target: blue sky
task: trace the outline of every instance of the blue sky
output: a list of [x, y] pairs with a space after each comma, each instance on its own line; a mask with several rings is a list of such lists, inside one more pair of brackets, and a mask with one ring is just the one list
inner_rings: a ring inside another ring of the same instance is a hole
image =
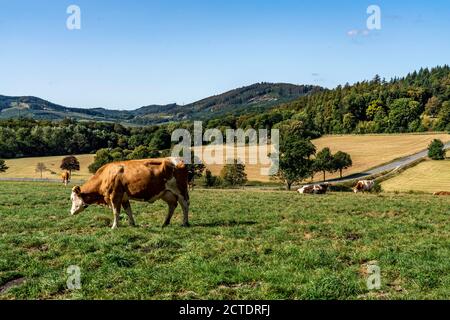
[[[105, 107], [117, 109], [130, 109], [149, 104], [187, 103], [234, 88], [258, 82], [285, 82], [299, 84], [316, 84], [331, 88], [337, 85], [372, 78], [376, 73], [387, 78], [401, 76], [420, 67], [429, 67], [450, 63], [450, 1], [357, 1], [242, 0], [160, 1], [70, 0], [0, 0], [0, 95], [34, 95], [61, 104], [74, 107]], [[371, 3], [381, 7], [381, 29], [364, 32], [368, 15], [365, 10]], [[66, 29], [67, 7], [72, 4], [78, 5], [81, 10], [81, 30]]]

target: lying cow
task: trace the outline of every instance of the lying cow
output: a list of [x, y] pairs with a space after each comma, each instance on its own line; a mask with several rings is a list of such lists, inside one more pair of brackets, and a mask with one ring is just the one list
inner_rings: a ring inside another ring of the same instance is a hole
[[61, 175], [62, 181], [63, 182], [66, 187], [70, 181], [70, 173], [68, 171], [64, 171]]
[[314, 187], [314, 193], [317, 194], [325, 194], [328, 190], [329, 184], [328, 184], [324, 183], [326, 184], [322, 184], [316, 185]]
[[434, 192], [433, 195], [440, 196], [450, 196], [450, 192], [446, 191], [440, 191], [438, 192]]
[[183, 162], [175, 158], [156, 159], [134, 160], [110, 163], [103, 166], [83, 185], [74, 187], [71, 194], [72, 206], [70, 213], [74, 215], [79, 213], [92, 204], [107, 205], [113, 210], [113, 229], [118, 227], [121, 207], [126, 211], [130, 225], [135, 225], [129, 200], [140, 200], [152, 203], [160, 198], [168, 204], [168, 214], [163, 225], [165, 226], [169, 224], [178, 202], [183, 209], [183, 225], [188, 227], [189, 198], [187, 184], [187, 168]]
[[327, 192], [329, 184], [320, 184], [318, 185], [307, 185], [302, 187], [297, 190], [300, 194], [324, 194]]
[[375, 184], [376, 183], [372, 180], [359, 180], [353, 189], [354, 193], [363, 192], [369, 192], [371, 191]]

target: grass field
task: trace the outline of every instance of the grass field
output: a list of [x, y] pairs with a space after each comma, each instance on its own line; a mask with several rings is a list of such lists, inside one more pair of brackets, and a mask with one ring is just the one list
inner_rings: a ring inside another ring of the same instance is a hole
[[[129, 227], [124, 218], [120, 229], [110, 230], [111, 214], [106, 208], [91, 207], [78, 216], [69, 216], [69, 188], [58, 184], [22, 182], [0, 182], [0, 299], [207, 299], [413, 299], [450, 298], [449, 197], [434, 197], [430, 195], [388, 194], [373, 195], [331, 194], [324, 196], [304, 196], [291, 192], [232, 190], [197, 190], [191, 194], [191, 228], [182, 228], [179, 208], [170, 227], [160, 228], [167, 210], [161, 201], [154, 204], [132, 203], [139, 227]], [[366, 265], [375, 263], [381, 268], [381, 290], [369, 291], [366, 286]], [[81, 290], [66, 290], [66, 268], [77, 264], [81, 269]]]
[[[43, 173], [43, 178], [55, 179], [59, 179], [62, 171], [59, 167], [64, 156], [52, 156], [48, 157], [37, 157], [13, 159], [6, 160], [6, 164], [9, 168], [6, 172], [0, 174], [0, 178], [40, 178], [40, 173], [35, 171], [36, 165], [39, 162], [44, 163], [49, 170], [44, 172]], [[85, 155], [76, 155], [80, 163], [80, 171], [76, 171], [72, 173], [72, 178], [78, 180], [84, 180], [91, 176], [88, 170], [88, 166], [93, 162], [94, 156], [93, 154], [87, 154]]]
[[444, 160], [442, 161], [428, 161], [422, 162], [415, 166], [390, 179], [383, 182], [382, 185], [383, 190], [388, 191], [415, 191], [428, 192], [432, 193], [438, 191], [450, 191], [450, 160]]

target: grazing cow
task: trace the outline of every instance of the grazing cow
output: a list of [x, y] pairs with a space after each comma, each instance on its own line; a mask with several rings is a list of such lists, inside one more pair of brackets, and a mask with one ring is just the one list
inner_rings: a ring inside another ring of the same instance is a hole
[[433, 195], [440, 196], [450, 196], [450, 192], [446, 191], [441, 191], [433, 193]]
[[63, 182], [66, 187], [70, 181], [70, 173], [68, 171], [64, 171], [61, 175], [62, 181]]
[[373, 180], [359, 180], [356, 185], [353, 189], [354, 193], [363, 192], [369, 192], [374, 187], [375, 183]]
[[140, 200], [152, 203], [160, 198], [168, 204], [168, 214], [162, 227], [169, 224], [178, 202], [183, 209], [183, 225], [188, 226], [189, 199], [187, 181], [187, 169], [183, 161], [176, 158], [163, 158], [156, 159], [134, 160], [110, 163], [103, 166], [83, 185], [74, 187], [71, 194], [72, 206], [70, 213], [74, 215], [79, 213], [92, 204], [107, 205], [113, 210], [113, 229], [118, 227], [121, 207], [126, 211], [130, 225], [135, 225], [129, 200]]
[[297, 190], [300, 194], [325, 194], [327, 191], [329, 185], [327, 184], [320, 184], [318, 185], [307, 185], [302, 187]]

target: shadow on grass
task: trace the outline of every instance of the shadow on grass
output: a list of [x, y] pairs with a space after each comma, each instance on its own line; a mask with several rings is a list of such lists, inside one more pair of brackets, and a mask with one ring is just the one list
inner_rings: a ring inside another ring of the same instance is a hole
[[256, 221], [241, 221], [232, 220], [228, 221], [217, 221], [205, 223], [197, 223], [190, 225], [193, 227], [227, 227], [240, 226], [253, 225], [257, 223]]

